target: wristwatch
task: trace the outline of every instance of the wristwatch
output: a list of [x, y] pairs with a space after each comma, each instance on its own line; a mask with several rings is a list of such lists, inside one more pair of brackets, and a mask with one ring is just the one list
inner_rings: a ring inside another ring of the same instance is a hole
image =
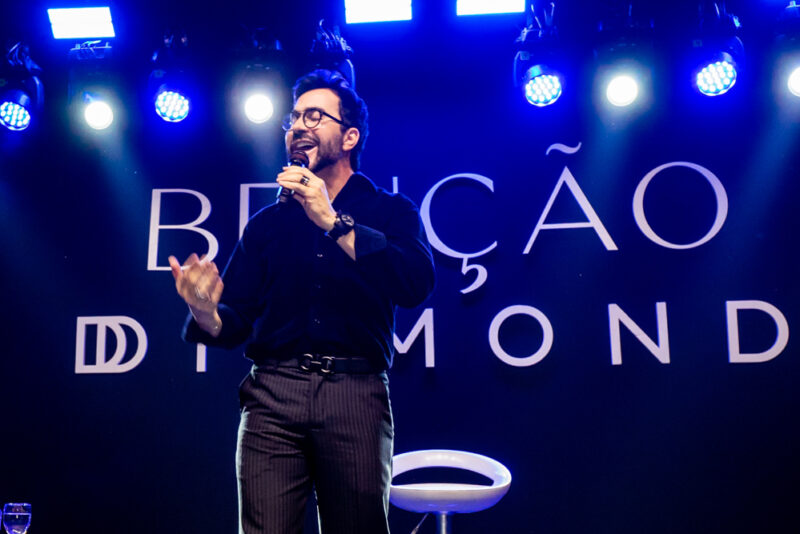
[[340, 237], [350, 232], [354, 227], [355, 223], [353, 217], [349, 214], [338, 211], [333, 227], [330, 231], [326, 232], [326, 235], [335, 241]]

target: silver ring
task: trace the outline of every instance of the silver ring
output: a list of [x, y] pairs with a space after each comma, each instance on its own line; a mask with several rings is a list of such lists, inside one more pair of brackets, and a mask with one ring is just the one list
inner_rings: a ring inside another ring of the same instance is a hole
[[200, 292], [196, 286], [194, 289], [197, 299], [202, 302], [210, 301], [210, 297], [207, 293], [205, 294], [200, 293]]
[[309, 182], [309, 181], [308, 177], [304, 176], [300, 179], [300, 183], [305, 186], [307, 186]]

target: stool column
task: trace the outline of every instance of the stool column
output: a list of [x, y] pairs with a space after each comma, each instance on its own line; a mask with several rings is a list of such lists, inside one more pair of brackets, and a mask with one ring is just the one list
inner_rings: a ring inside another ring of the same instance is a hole
[[450, 518], [451, 513], [443, 512], [439, 512], [436, 514], [437, 520], [437, 534], [452, 534]]

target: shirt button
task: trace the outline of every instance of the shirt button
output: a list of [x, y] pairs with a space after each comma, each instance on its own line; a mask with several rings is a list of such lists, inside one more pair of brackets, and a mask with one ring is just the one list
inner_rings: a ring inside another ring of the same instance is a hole
[[316, 254], [317, 258], [323, 258], [323, 254], [321, 252]]
[[320, 324], [320, 320], [318, 318], [314, 318], [313, 320], [314, 324], [318, 325]]
[[317, 289], [321, 289], [321, 284], [317, 283], [314, 287]]

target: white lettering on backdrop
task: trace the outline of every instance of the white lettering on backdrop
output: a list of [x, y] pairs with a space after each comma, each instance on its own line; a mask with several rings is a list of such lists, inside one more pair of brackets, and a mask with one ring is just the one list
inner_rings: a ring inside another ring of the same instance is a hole
[[[638, 183], [633, 196], [633, 219], [642, 234], [657, 245], [674, 250], [695, 248], [707, 243], [719, 233], [727, 217], [728, 201], [723, 184], [709, 169], [691, 162], [678, 161], [662, 164], [648, 172]], [[702, 176], [712, 187], [716, 201], [716, 212], [713, 224], [700, 239], [688, 244], [671, 243], [658, 235], [649, 224], [644, 211], [644, 197], [650, 183], [664, 170], [675, 167], [688, 169]], [[789, 329], [785, 317], [774, 305], [760, 301], [731, 301], [726, 303], [729, 356], [730, 363], [760, 363], [774, 359], [782, 352], [788, 342]], [[499, 359], [509, 365], [521, 367], [534, 365], [546, 357], [554, 340], [554, 329], [545, 314], [532, 306], [517, 304], [505, 308], [493, 318], [489, 330], [489, 347]], [[203, 235], [209, 243], [208, 255], [213, 258], [218, 252], [217, 240], [212, 233], [200, 226], [211, 214], [211, 201], [202, 193], [187, 189], [154, 189], [151, 211], [148, 270], [168, 270], [169, 266], [158, 266], [158, 233], [162, 230], [189, 230]], [[607, 251], [617, 251], [618, 247], [570, 170], [565, 166], [522, 253], [529, 254], [541, 230], [593, 229]], [[441, 179], [428, 190], [421, 203], [420, 214], [432, 247], [443, 255], [461, 260], [461, 274], [475, 273], [475, 280], [460, 292], [466, 294], [479, 289], [488, 279], [486, 266], [470, 262], [489, 253], [499, 245], [497, 241], [472, 252], [458, 251], [444, 243], [434, 228], [432, 214], [436, 194], [442, 186], [452, 182], [456, 185], [474, 182], [494, 194], [494, 182], [488, 177], [472, 173], [457, 173]], [[621, 324], [663, 364], [670, 364], [669, 339], [665, 302], [656, 302], [657, 342], [648, 336], [616, 303], [608, 304], [611, 359], [612, 365], [622, 365]], [[533, 354], [523, 357], [512, 356], [501, 347], [499, 329], [508, 317], [518, 314], [528, 315], [538, 322], [544, 334], [541, 345]], [[738, 312], [747, 309], [758, 310], [768, 314], [777, 325], [777, 337], [772, 347], [760, 353], [742, 353], [739, 344]], [[200, 201], [200, 215], [194, 220], [186, 224], [161, 225], [160, 220], [162, 197], [166, 193], [192, 195]], [[392, 342], [399, 353], [406, 353], [423, 332], [426, 367], [435, 367], [433, 308], [425, 308], [404, 340], [395, 335]], [[547, 218], [556, 199], [565, 186], [586, 217], [584, 221], [548, 223]], [[256, 188], [277, 188], [277, 184], [250, 183], [240, 185], [239, 230], [240, 236], [250, 215], [250, 190]], [[205, 372], [205, 347], [197, 347], [197, 372]], [[581, 148], [555, 144], [547, 150], [573, 154]], [[392, 179], [394, 192], [399, 190], [397, 176]]]

